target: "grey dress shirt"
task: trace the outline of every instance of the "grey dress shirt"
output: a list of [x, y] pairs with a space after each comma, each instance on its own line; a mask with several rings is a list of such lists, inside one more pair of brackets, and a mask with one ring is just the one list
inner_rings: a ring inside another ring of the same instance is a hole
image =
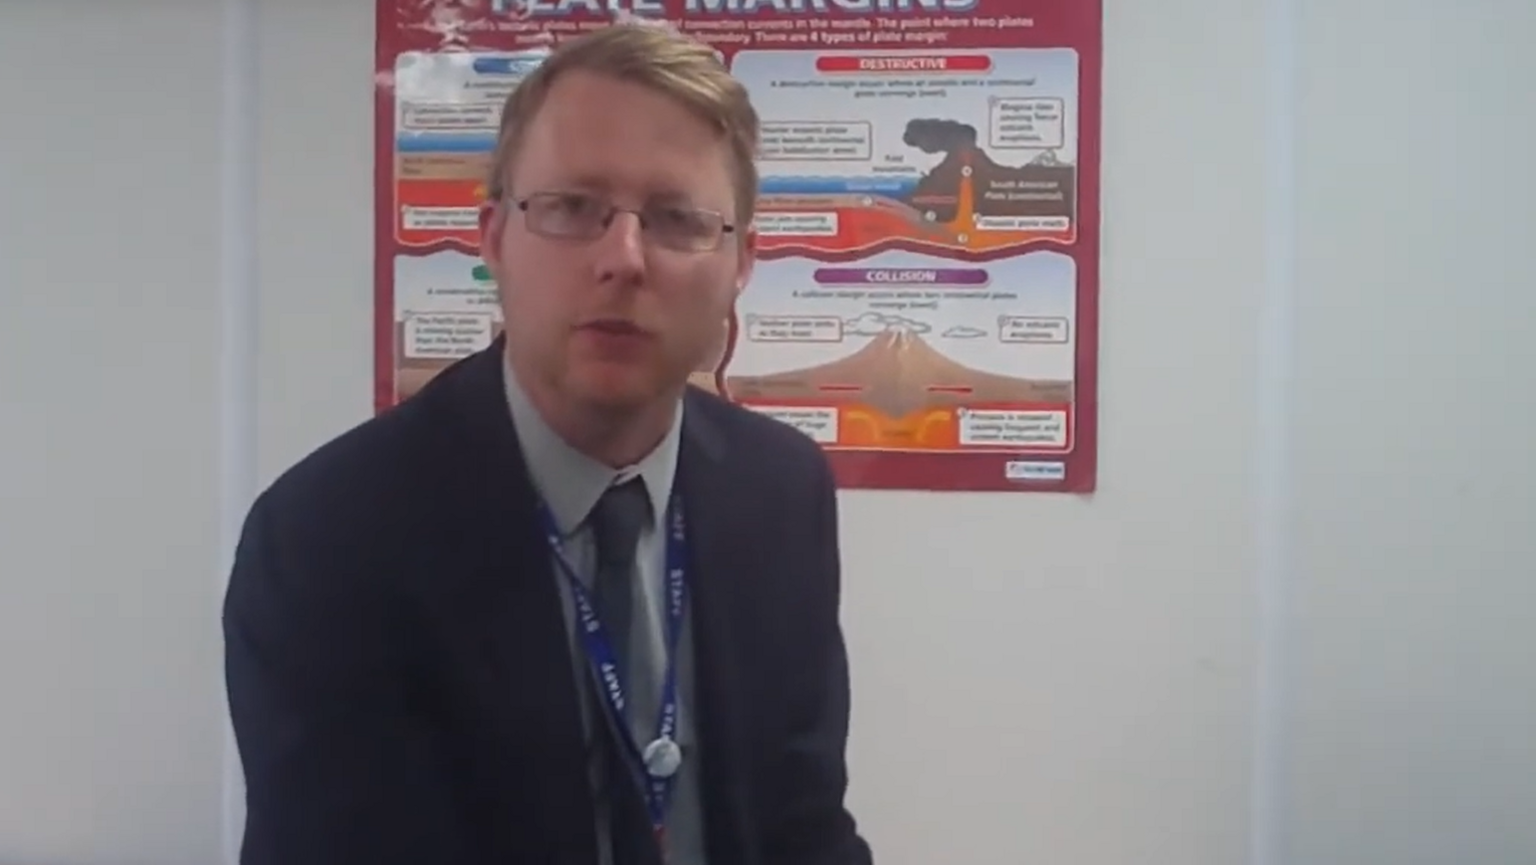
[[[658, 668], [666, 659], [664, 624], [665, 516], [677, 467], [682, 406], [663, 442], [636, 465], [618, 471], [577, 452], [549, 427], [521, 389], [511, 369], [504, 365], [507, 401], [531, 476], [560, 530], [568, 563], [589, 590], [596, 563], [590, 532], [582, 523], [607, 487], [638, 474], [644, 480], [654, 518], [641, 532], [637, 555], [638, 578], [633, 585], [635, 620], [630, 649], [631, 657], [656, 659]], [[679, 710], [678, 740], [684, 758], [675, 780], [666, 828], [669, 865], [706, 865], [699, 791], [698, 748], [692, 717], [693, 694], [692, 629], [686, 617], [676, 657]], [[596, 800], [600, 865], [612, 865], [606, 772], [601, 760], [602, 706], [596, 704], [590, 683], [592, 674], [585, 650], [576, 637], [574, 602], [567, 578], [556, 562], [555, 577], [559, 581], [589, 757], [588, 768]], [[652, 668], [649, 675], [627, 684], [627, 696], [633, 705], [632, 734], [641, 747], [655, 736], [654, 722], [659, 708], [662, 670]]]

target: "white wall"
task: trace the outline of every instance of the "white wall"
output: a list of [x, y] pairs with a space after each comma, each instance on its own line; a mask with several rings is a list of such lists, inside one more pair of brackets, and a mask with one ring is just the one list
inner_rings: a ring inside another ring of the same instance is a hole
[[222, 751], [217, 567], [220, 541], [220, 9], [198, 0], [138, 0], [124, 4], [5, 0], [0, 3], [0, 861], [20, 863], [149, 863], [207, 865], [219, 852]]
[[[1536, 862], [1536, 464], [1529, 431], [1536, 420], [1536, 352], [1519, 341], [1535, 329], [1536, 103], [1527, 96], [1536, 8], [1513, 0], [1377, 3], [1367, 0], [1106, 0], [1102, 490], [1093, 498], [852, 493], [844, 495], [848, 630], [855, 661], [854, 802], [884, 865], [1042, 861], [1092, 865], [1331, 865]], [[227, 775], [216, 615], [230, 528], [253, 487], [370, 410], [371, 0], [142, 0], [121, 4], [6, 0], [0, 9], [0, 273], [0, 704], [0, 861], [24, 863], [227, 863], [238, 828], [238, 778]], [[246, 38], [222, 45], [226, 24]]]
[[1310, 864], [1536, 863], [1536, 417], [1536, 102], [1528, 86], [1535, 73], [1536, 4], [1517, 0], [1465, 0], [1459, 3], [1304, 0], [1299, 35], [1295, 360], [1290, 418], [1291, 610], [1286, 658], [1292, 700], [1283, 735], [1291, 789], [1284, 801], [1293, 862]]

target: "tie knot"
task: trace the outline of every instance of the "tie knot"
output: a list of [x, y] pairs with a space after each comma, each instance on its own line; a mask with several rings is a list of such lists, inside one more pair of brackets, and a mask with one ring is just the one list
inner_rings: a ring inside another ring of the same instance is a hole
[[608, 487], [586, 518], [593, 533], [599, 565], [604, 568], [628, 568], [636, 556], [639, 537], [645, 523], [650, 517], [650, 505], [643, 479], [637, 476], [620, 484]]

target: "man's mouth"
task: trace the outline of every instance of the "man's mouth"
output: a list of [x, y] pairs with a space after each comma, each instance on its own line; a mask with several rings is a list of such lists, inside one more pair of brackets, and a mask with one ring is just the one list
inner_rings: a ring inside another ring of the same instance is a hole
[[646, 331], [633, 322], [621, 319], [600, 319], [585, 323], [581, 328], [612, 336], [646, 336]]

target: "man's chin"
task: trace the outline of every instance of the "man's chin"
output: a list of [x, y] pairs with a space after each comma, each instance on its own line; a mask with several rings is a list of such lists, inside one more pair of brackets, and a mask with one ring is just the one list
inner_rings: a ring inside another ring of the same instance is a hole
[[622, 414], [637, 412], [654, 405], [670, 392], [652, 377], [636, 375], [631, 372], [623, 372], [618, 374], [584, 375], [571, 382], [571, 393], [592, 409], [605, 413]]

